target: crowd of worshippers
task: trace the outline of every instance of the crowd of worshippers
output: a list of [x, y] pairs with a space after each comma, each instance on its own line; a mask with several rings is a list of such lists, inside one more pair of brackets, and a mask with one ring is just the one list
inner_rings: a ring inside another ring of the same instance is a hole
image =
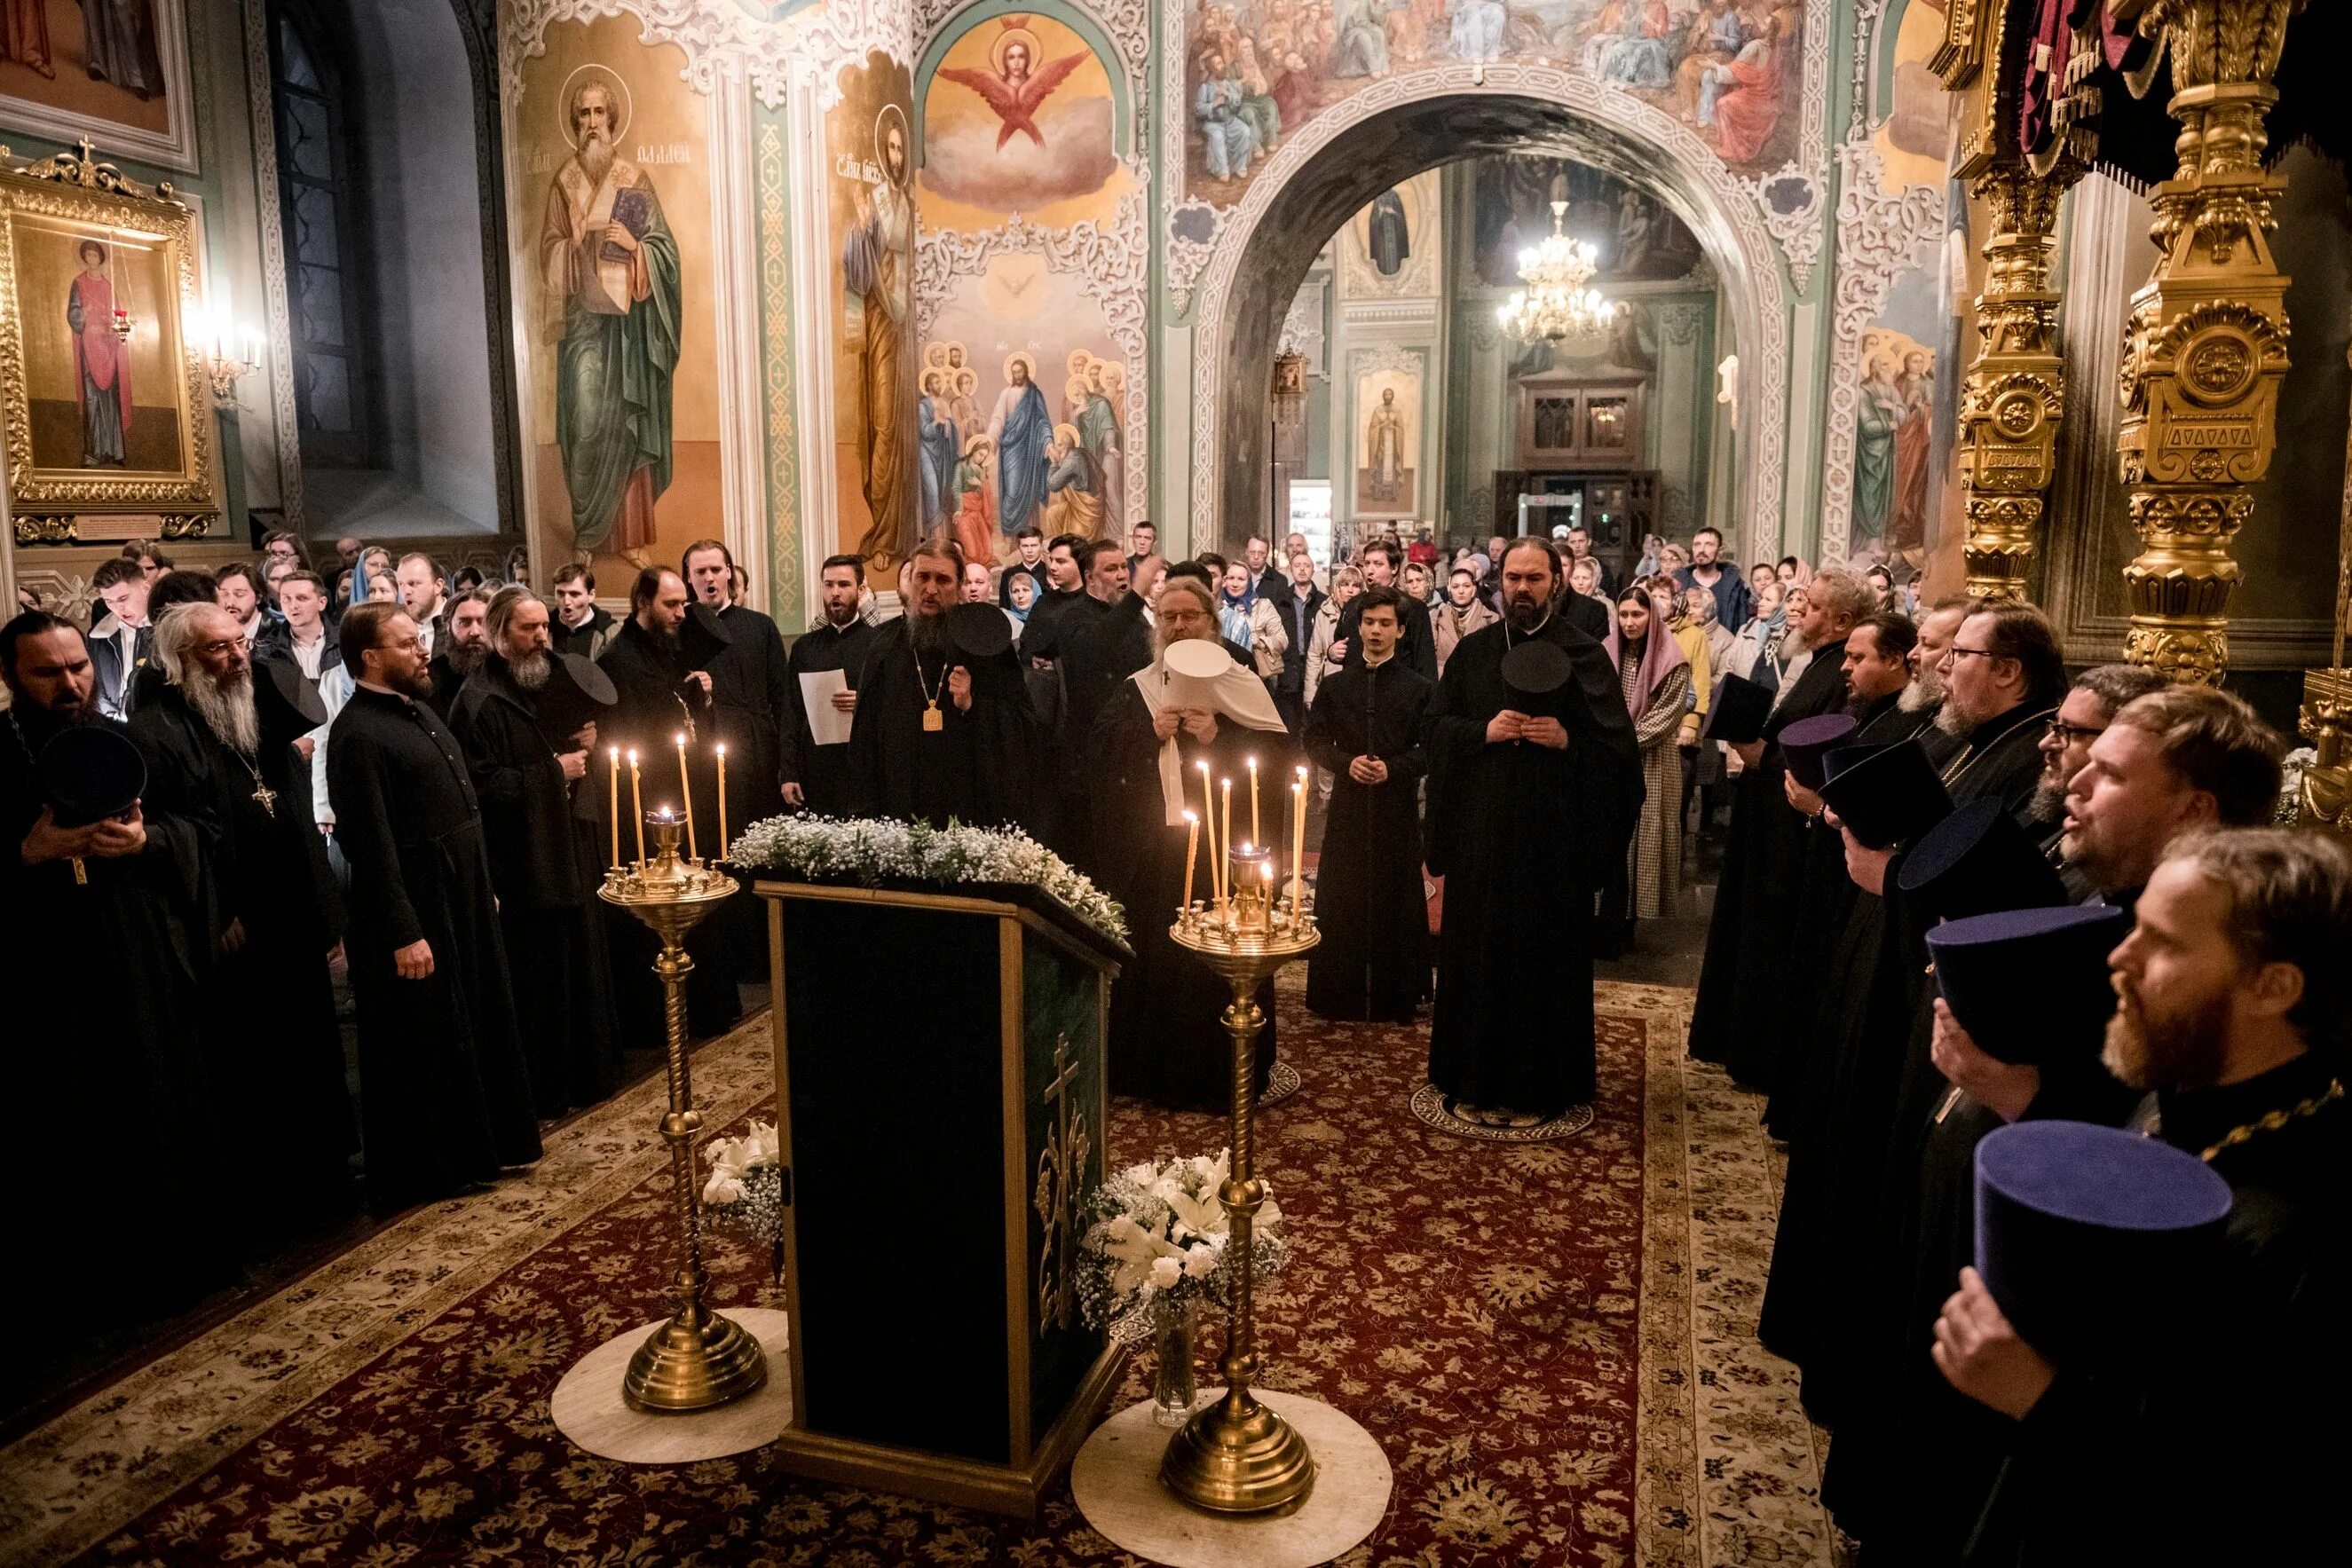
[[2334, 1424], [2346, 1395], [2352, 1119], [2341, 1080], [2352, 1028], [2352, 867], [2338, 839], [2272, 824], [2280, 808], [2283, 742], [2239, 696], [2117, 664], [2067, 674], [2051, 622], [2028, 602], [1942, 598], [1913, 619], [1872, 609], [1824, 573], [1812, 580], [1774, 696], [1718, 684], [1717, 705], [1751, 713], [1690, 1037], [1690, 1052], [1765, 1095], [1762, 1120], [1789, 1157], [1759, 1337], [1799, 1369], [1804, 1411], [1830, 1434], [1822, 1500], [1865, 1563], [2314, 1563], [2315, 1500], [2352, 1458]]

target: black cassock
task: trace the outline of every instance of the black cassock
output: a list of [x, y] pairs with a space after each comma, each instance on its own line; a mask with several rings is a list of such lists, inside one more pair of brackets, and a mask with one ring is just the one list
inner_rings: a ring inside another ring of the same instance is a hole
[[[363, 1135], [371, 1204], [383, 1210], [442, 1197], [541, 1155], [528, 1072], [518, 1043], [506, 962], [482, 827], [462, 749], [428, 706], [362, 685], [352, 695], [331, 727], [327, 775], [338, 840], [351, 870], [350, 976], [358, 1014]], [[434, 972], [423, 979], [400, 978], [394, 952], [422, 939], [430, 946]]]
[[[0, 1146], [0, 1169], [21, 1196], [11, 1218], [16, 1246], [97, 1303], [179, 1304], [236, 1276], [240, 1242], [224, 1129], [199, 1029], [199, 981], [209, 950], [199, 834], [188, 822], [149, 822], [143, 852], [118, 858], [85, 858], [81, 883], [68, 861], [25, 865], [18, 849], [42, 811], [33, 758], [62, 727], [22, 701], [0, 719], [0, 827], [7, 834], [0, 862], [0, 896], [21, 934], [0, 946], [0, 986], [5, 986], [14, 1116]], [[72, 1172], [88, 1166], [94, 1140], [136, 1151], [156, 1176], [141, 1184], [136, 1245], [77, 1205], [53, 1200]], [[17, 1314], [54, 1320], [40, 1293], [21, 1291]], [[86, 722], [126, 733], [121, 723], [92, 715]]]
[[1431, 1036], [1430, 1080], [1451, 1099], [1548, 1116], [1591, 1098], [1596, 1085], [1591, 969], [1594, 898], [1605, 874], [1623, 859], [1646, 792], [1617, 672], [1601, 642], [1555, 618], [1536, 634], [1568, 653], [1575, 674], [1554, 699], [1570, 740], [1564, 752], [1522, 741], [1489, 744], [1485, 728], [1497, 713], [1518, 705], [1505, 687], [1500, 667], [1507, 648], [1528, 639], [1498, 622], [1463, 639], [1448, 661], [1430, 734], [1429, 870], [1445, 878]]
[[848, 688], [856, 692], [876, 629], [863, 619], [855, 619], [844, 628], [822, 623], [795, 639], [788, 654], [786, 695], [788, 708], [782, 732], [782, 779], [802, 785], [804, 810], [814, 814], [839, 816], [850, 813], [853, 796], [849, 775], [847, 742], [826, 746], [815, 745], [802, 687], [802, 676], [835, 670], [844, 672]]
[[[1034, 786], [1042, 743], [1013, 652], [978, 661], [953, 649], [918, 657], [904, 616], [880, 629], [867, 652], [849, 747], [854, 810], [860, 815], [897, 818], [944, 826], [951, 820], [969, 825], [1034, 827]], [[960, 709], [946, 690], [950, 670], [959, 664], [971, 670], [973, 702], [969, 713]], [[926, 727], [926, 713], [938, 715], [938, 728]]]
[[[717, 798], [714, 741], [728, 747], [726, 818], [731, 833], [783, 811], [782, 732], [789, 717], [791, 680], [786, 652], [774, 621], [757, 611], [731, 604], [715, 616], [728, 641], [704, 666], [713, 682], [711, 719], [689, 751], [695, 775], [699, 848], [707, 858], [722, 860], [726, 847], [718, 842]], [[748, 891], [723, 903], [703, 921], [731, 979], [755, 985], [768, 978], [764, 905]]]
[[[256, 753], [247, 756], [223, 743], [176, 685], [157, 688], [130, 721], [150, 776], [142, 806], [150, 823], [184, 823], [199, 847], [207, 952], [200, 1016], [214, 1083], [228, 1126], [247, 1126], [254, 1135], [235, 1140], [232, 1169], [244, 1211], [257, 1228], [272, 1229], [332, 1213], [352, 1200], [350, 1157], [358, 1148], [328, 957], [342, 936], [342, 913], [310, 806], [310, 767], [283, 735], [265, 729]], [[233, 953], [226, 937], [234, 925], [242, 938]]]
[[[1406, 597], [1399, 606], [1399, 638], [1394, 657], [1434, 684], [1439, 675], [1433, 632], [1426, 605]], [[1346, 643], [1348, 652], [1342, 667], [1360, 664], [1362, 656], [1357, 628], [1363, 603], [1360, 594], [1341, 608], [1333, 641]], [[1253, 667], [1247, 659], [1244, 660], [1245, 667]]]
[[504, 659], [494, 654], [459, 693], [449, 725], [464, 750], [479, 806], [514, 996], [516, 1023], [539, 1116], [549, 1119], [603, 1099], [616, 1088], [622, 1076], [609, 957], [598, 899], [601, 820], [593, 799], [600, 779], [595, 757], [578, 783], [565, 779], [558, 753], [577, 748], [568, 734], [549, 734], [541, 723], [537, 695], [519, 686]]
[[1759, 1074], [1771, 1071], [1771, 1035], [1758, 1022], [1788, 1004], [1787, 927], [1793, 915], [1805, 846], [1806, 820], [1786, 801], [1786, 763], [1777, 737], [1790, 723], [1837, 711], [1845, 700], [1843, 638], [1821, 646], [1793, 685], [1784, 691], [1765, 723], [1763, 755], [1736, 782], [1731, 819], [1689, 1034], [1690, 1057], [1730, 1065], [1736, 1080], [1770, 1089]]
[[[1305, 1000], [1311, 1010], [1331, 1019], [1411, 1022], [1430, 988], [1431, 946], [1422, 873], [1418, 783], [1427, 771], [1426, 729], [1439, 694], [1435, 685], [1393, 657], [1376, 668], [1352, 663], [1322, 682], [1306, 727], [1306, 750], [1315, 765], [1329, 771], [1334, 780], [1316, 879], [1316, 915], [1322, 940], [1310, 956]], [[1368, 755], [1388, 764], [1389, 779], [1381, 785], [1360, 785], [1348, 774], [1351, 759]]]
[[[1114, 812], [1097, 810], [1100, 781], [1094, 768], [1094, 731], [1102, 713], [1135, 673], [1152, 663], [1153, 629], [1144, 618], [1145, 601], [1132, 591], [1097, 614], [1073, 609], [1066, 615], [1061, 652], [1054, 675], [1060, 683], [1060, 719], [1052, 750], [1056, 851], [1090, 876], [1101, 880], [1129, 848], [1128, 825]], [[1260, 753], [1260, 763], [1269, 779], [1282, 772], [1274, 757]], [[1287, 746], [1269, 736], [1267, 749], [1286, 756]]]
[[[1120, 824], [1126, 851], [1108, 870], [1102, 889], [1125, 907], [1135, 955], [1112, 988], [1107, 1069], [1113, 1090], [1180, 1109], [1223, 1112], [1232, 1096], [1232, 1043], [1219, 1019], [1231, 989], [1202, 958], [1178, 946], [1168, 934], [1183, 894], [1188, 831], [1182, 822], [1169, 826], [1159, 764], [1162, 743], [1154, 732], [1150, 708], [1131, 679], [1105, 703], [1095, 731], [1096, 778], [1107, 796], [1102, 809]], [[1199, 761], [1245, 792], [1248, 758], [1260, 757], [1280, 738], [1220, 716], [1215, 738], [1204, 745], [1180, 730], [1176, 738], [1182, 779], [1197, 781]], [[1263, 1094], [1278, 1049], [1274, 989], [1270, 977], [1255, 993], [1267, 1022], [1256, 1043], [1254, 1085]], [[1195, 883], [1206, 899], [1211, 853], [1204, 828]]]

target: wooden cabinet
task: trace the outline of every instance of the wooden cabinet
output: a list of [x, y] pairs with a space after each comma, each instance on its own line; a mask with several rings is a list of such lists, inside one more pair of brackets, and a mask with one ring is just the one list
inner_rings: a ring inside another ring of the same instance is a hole
[[1555, 372], [1524, 379], [1516, 385], [1516, 441], [1517, 459], [1527, 468], [1632, 469], [1643, 464], [1645, 378], [1584, 377]]

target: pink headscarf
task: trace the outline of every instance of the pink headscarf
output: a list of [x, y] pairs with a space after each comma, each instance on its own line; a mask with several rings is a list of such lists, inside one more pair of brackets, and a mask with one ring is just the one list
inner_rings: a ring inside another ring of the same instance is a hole
[[[1655, 610], [1646, 591], [1635, 585], [1620, 596], [1621, 600], [1639, 594], [1643, 607], [1651, 612], [1628, 710], [1636, 719], [1646, 710], [1656, 690], [1670, 672], [1687, 662], [1673, 632]], [[1612, 662], [1622, 672], [1623, 646], [1622, 631], [1613, 628], [1605, 643]]]

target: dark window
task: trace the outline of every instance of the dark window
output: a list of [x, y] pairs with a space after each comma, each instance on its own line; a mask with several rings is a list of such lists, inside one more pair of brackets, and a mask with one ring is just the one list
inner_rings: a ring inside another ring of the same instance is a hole
[[283, 0], [273, 7], [274, 87], [278, 176], [293, 362], [303, 460], [324, 466], [365, 467], [373, 461], [362, 278], [353, 273], [356, 190], [343, 106], [348, 103], [331, 40], [299, 0]]

